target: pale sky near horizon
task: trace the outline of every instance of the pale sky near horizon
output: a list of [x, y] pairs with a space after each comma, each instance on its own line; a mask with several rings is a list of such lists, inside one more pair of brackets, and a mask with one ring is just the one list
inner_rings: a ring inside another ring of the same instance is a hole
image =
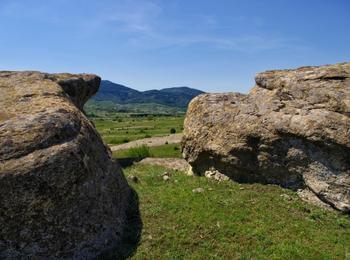
[[188, 86], [210, 92], [234, 91], [247, 92], [254, 84], [254, 75], [264, 70], [290, 68], [307, 65], [318, 65], [350, 61], [350, 1], [346, 0], [173, 0], [49, 0], [0, 0], [0, 70], [37, 70], [49, 72], [94, 73], [106, 79], [140, 90], [155, 89], [179, 86]]

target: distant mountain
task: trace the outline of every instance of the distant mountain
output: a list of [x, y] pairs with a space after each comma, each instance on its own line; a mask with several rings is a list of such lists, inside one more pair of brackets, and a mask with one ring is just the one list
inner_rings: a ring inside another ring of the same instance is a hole
[[133, 89], [107, 80], [102, 80], [99, 91], [93, 98], [93, 100], [98, 101], [111, 101], [117, 104], [150, 103], [154, 103], [168, 106], [179, 107], [187, 107], [188, 103], [196, 96], [205, 92], [187, 87], [181, 87], [167, 88], [159, 90], [139, 91]]

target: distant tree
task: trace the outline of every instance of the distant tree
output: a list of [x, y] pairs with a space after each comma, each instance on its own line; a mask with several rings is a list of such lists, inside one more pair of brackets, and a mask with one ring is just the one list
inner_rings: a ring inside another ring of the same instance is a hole
[[175, 128], [171, 128], [170, 131], [171, 134], [175, 134], [176, 133], [176, 129]]

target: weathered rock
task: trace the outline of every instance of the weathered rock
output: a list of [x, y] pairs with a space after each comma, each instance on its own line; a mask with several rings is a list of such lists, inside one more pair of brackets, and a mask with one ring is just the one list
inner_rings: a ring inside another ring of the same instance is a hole
[[85, 102], [98, 90], [100, 78], [94, 75], [48, 74], [36, 72], [0, 72], [0, 258], [18, 259], [23, 258], [72, 258], [87, 259], [92, 258], [117, 247], [123, 230], [130, 189], [117, 163], [112, 160], [110, 151], [104, 144], [91, 123], [84, 115], [81, 110]]
[[298, 189], [297, 192], [298, 195], [302, 200], [311, 204], [317, 205], [317, 206], [327, 210], [334, 210], [330, 205], [320, 200], [316, 195], [316, 194], [309, 189], [307, 188], [303, 189]]
[[213, 179], [217, 181], [228, 181], [229, 179], [229, 177], [219, 172], [219, 171], [212, 168], [212, 169], [205, 171], [204, 176], [210, 179]]
[[190, 103], [185, 122], [184, 137], [182, 142], [184, 156], [191, 165], [195, 173], [203, 175], [211, 166], [237, 181], [271, 183], [295, 189], [307, 186], [321, 199], [336, 208], [346, 212], [350, 210], [350, 63], [343, 63], [328, 66], [314, 67], [304, 67], [294, 70], [267, 71], [256, 76], [256, 86], [246, 95], [237, 93], [217, 94], [206, 94], [198, 96]]

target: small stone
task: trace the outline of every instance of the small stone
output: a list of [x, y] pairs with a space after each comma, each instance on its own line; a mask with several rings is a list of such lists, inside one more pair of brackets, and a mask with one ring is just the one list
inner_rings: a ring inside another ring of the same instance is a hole
[[229, 179], [229, 177], [221, 173], [217, 170], [213, 169], [215, 168], [210, 168], [212, 169], [207, 170], [204, 175], [205, 175], [206, 178], [213, 179], [220, 182], [221, 181], [228, 181]]
[[128, 176], [129, 179], [135, 183], [138, 183], [139, 181], [138, 177], [133, 175]]
[[187, 176], [194, 176], [194, 174], [191, 166], [190, 166], [186, 173]]
[[193, 189], [192, 192], [195, 193], [200, 193], [204, 192], [204, 189], [202, 188], [195, 188], [197, 189]]
[[292, 198], [288, 195], [286, 194], [282, 194], [279, 196], [287, 200], [291, 200]]
[[167, 171], [165, 172], [160, 176], [169, 176], [170, 175]]
[[167, 175], [164, 175], [163, 178], [164, 181], [169, 181], [170, 179], [171, 178]]

